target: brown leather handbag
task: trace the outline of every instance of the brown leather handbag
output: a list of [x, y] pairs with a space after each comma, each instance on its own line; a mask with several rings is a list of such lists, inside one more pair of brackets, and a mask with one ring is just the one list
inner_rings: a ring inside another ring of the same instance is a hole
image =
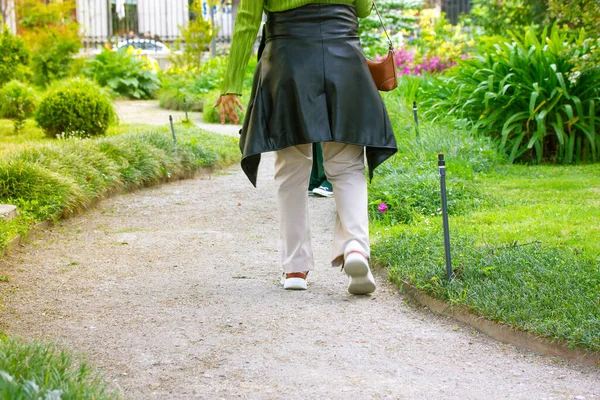
[[394, 89], [398, 86], [398, 82], [394, 59], [394, 51], [393, 44], [388, 34], [380, 14], [376, 6], [375, 2], [373, 2], [373, 6], [380, 20], [389, 43], [389, 51], [386, 57], [382, 60], [378, 61], [374, 61], [367, 58], [367, 65], [378, 90], [383, 91], [390, 91]]

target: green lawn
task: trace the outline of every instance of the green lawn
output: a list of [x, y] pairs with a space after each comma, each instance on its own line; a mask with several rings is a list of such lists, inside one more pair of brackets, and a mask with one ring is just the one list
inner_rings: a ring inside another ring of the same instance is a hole
[[[397, 282], [404, 280], [435, 297], [467, 308], [490, 319], [588, 350], [600, 351], [600, 164], [565, 166], [530, 166], [506, 164], [503, 158], [492, 154], [493, 144], [475, 136], [467, 129], [453, 129], [451, 124], [423, 123], [420, 128], [421, 138], [417, 141], [406, 109], [388, 100], [399, 141], [399, 154], [379, 171], [370, 188], [373, 246], [372, 253], [375, 260], [389, 267], [390, 279]], [[442, 151], [447, 157], [452, 256], [455, 278], [450, 282], [446, 281], [439, 186], [435, 153]], [[388, 210], [382, 214], [376, 210], [381, 201], [387, 202]]]

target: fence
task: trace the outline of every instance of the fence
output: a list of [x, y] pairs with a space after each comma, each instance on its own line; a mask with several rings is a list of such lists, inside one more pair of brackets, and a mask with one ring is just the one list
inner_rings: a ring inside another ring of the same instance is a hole
[[457, 24], [460, 14], [465, 14], [469, 13], [471, 6], [471, 0], [442, 0], [442, 11], [445, 12], [447, 19], [453, 24]]

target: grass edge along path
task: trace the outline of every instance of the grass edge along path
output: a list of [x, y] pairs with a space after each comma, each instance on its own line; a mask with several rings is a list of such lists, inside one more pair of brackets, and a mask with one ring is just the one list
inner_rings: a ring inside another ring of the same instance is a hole
[[59, 399], [63, 398], [76, 399], [119, 399], [118, 393], [110, 392], [102, 381], [103, 376], [89, 366], [85, 359], [77, 359], [67, 351], [61, 350], [54, 344], [43, 344], [35, 341], [27, 342], [0, 335], [0, 398], [13, 399]]
[[[494, 148], [493, 143], [454, 121], [439, 122], [421, 121], [417, 140], [410, 110], [399, 91], [384, 96], [397, 137], [399, 152], [394, 158], [378, 168], [369, 190], [373, 259], [380, 265], [387, 266], [390, 280], [398, 284], [404, 280], [426, 294], [499, 323], [585, 351], [600, 352], [600, 211], [598, 199], [600, 164], [573, 166], [536, 166], [510, 165]], [[446, 282], [437, 161], [437, 152], [446, 154], [453, 264], [458, 277], [451, 283]]]
[[0, 157], [0, 203], [12, 204], [18, 207], [20, 214], [13, 220], [0, 222], [0, 255], [17, 236], [25, 237], [35, 224], [45, 220], [55, 221], [86, 209], [99, 200], [115, 193], [126, 191], [192, 175], [202, 169], [224, 167], [236, 162], [240, 158], [236, 138], [206, 132], [194, 127], [186, 127], [182, 125], [177, 127], [177, 145], [173, 140], [167, 128], [150, 128], [146, 131], [96, 139], [72, 139], [51, 143], [35, 144]]
[[[0, 221], [0, 257], [17, 236], [24, 237], [41, 223], [60, 219], [89, 208], [97, 201], [110, 195], [180, 178], [190, 177], [202, 169], [226, 167], [240, 159], [236, 138], [206, 132], [194, 127], [179, 125], [177, 129], [178, 144], [174, 143], [168, 128], [135, 128], [133, 133], [87, 140], [70, 139], [53, 143], [33, 142], [18, 150], [0, 156], [0, 203], [14, 204], [20, 209], [20, 216], [10, 221]], [[0, 332], [0, 398], [120, 398], [117, 394], [108, 392], [101, 376], [82, 360], [52, 344], [25, 341], [8, 337]], [[11, 278], [0, 273], [4, 282]]]

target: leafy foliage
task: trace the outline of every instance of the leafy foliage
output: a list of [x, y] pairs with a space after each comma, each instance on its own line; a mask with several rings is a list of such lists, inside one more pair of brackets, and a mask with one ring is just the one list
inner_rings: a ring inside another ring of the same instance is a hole
[[599, 115], [600, 85], [600, 69], [588, 69], [577, 75], [575, 79], [569, 79], [574, 67], [571, 57], [574, 48], [580, 48], [584, 42], [584, 36], [575, 37], [555, 27], [549, 37], [545, 28], [540, 37], [532, 28], [523, 35], [513, 34], [513, 42], [507, 42], [496, 45], [496, 51], [461, 62], [460, 67], [453, 70], [452, 76], [424, 89], [426, 95], [433, 99], [426, 103], [429, 115], [441, 115], [448, 113], [453, 116], [464, 117], [473, 123], [477, 129], [497, 139], [500, 146], [509, 156], [510, 161], [518, 160], [539, 162], [546, 160], [562, 163], [586, 161], [598, 161], [600, 157], [600, 138], [597, 132], [597, 120]]
[[11, 34], [10, 30], [4, 25], [0, 37], [0, 86], [13, 79], [21, 78], [24, 73], [24, 69], [29, 63], [30, 58], [28, 52], [22, 39], [17, 36]]
[[[377, 5], [385, 24], [388, 33], [393, 39], [395, 46], [399, 47], [403, 44], [404, 38], [415, 37], [416, 33], [419, 28], [419, 18], [416, 13], [424, 7], [424, 0], [406, 0], [402, 1], [394, 0], [386, 0], [382, 1], [378, 0]], [[359, 34], [361, 45], [365, 54], [372, 58], [378, 55], [387, 53], [388, 47], [387, 39], [383, 31], [381, 22], [374, 9], [369, 16], [359, 20]]]
[[12, 119], [14, 120], [14, 129], [15, 133], [19, 133], [23, 126], [25, 119], [33, 114], [37, 100], [35, 91], [30, 87], [25, 84], [18, 81], [11, 81], [1, 88], [0, 89], [0, 117]]
[[68, 0], [60, 2], [52, 2], [48, 4], [35, 0], [21, 0], [18, 4], [17, 11], [20, 18], [19, 23], [21, 34], [31, 51], [32, 56], [31, 60], [34, 82], [40, 86], [45, 86], [54, 80], [68, 76], [73, 61], [73, 57], [81, 47], [80, 26], [73, 19], [75, 4], [74, 0]]
[[80, 78], [76, 78], [65, 82], [59, 82], [46, 93], [40, 103], [35, 115], [35, 119], [49, 137], [68, 137], [72, 136], [81, 137], [101, 135], [105, 133], [111, 123], [116, 122], [116, 115], [109, 97], [96, 83]]
[[509, 30], [516, 31], [523, 31], [532, 25], [539, 27], [544, 21], [546, 10], [545, 0], [534, 0], [530, 1], [520, 0], [473, 0], [470, 14], [467, 19], [467, 22], [477, 26], [489, 35], [506, 35]]
[[[193, 110], [202, 111], [205, 103], [205, 97], [212, 91], [222, 87], [223, 79], [227, 65], [228, 59], [224, 57], [215, 57], [203, 63], [197, 72], [194, 73], [176, 68], [172, 68], [163, 75], [163, 86], [159, 93], [160, 106], [166, 108], [182, 110], [185, 108], [184, 99], [187, 104], [188, 110]], [[246, 67], [244, 81], [243, 90], [248, 91], [251, 87], [252, 79], [257, 63], [256, 59], [252, 58]]]
[[585, 29], [591, 39], [600, 37], [600, 3], [596, 0], [546, 0], [548, 12], [546, 17], [549, 23], [556, 23], [560, 25], [566, 25], [572, 29]]
[[116, 94], [127, 97], [137, 99], [146, 99], [153, 98], [155, 91], [159, 88], [160, 84], [157, 73], [148, 68], [147, 63], [143, 60], [129, 53], [126, 48], [122, 48], [116, 51], [105, 49], [92, 60], [88, 61], [83, 71], [85, 76], [96, 81], [99, 85], [110, 88]]
[[176, 43], [177, 48], [183, 47], [183, 53], [174, 55], [172, 58], [175, 64], [181, 68], [186, 68], [194, 71], [200, 68], [202, 62], [202, 58], [213, 38], [216, 34], [216, 30], [209, 21], [205, 21], [202, 16], [202, 2], [199, 0], [194, 0], [189, 7], [194, 18], [188, 22], [188, 27], [180, 26], [181, 38]]

